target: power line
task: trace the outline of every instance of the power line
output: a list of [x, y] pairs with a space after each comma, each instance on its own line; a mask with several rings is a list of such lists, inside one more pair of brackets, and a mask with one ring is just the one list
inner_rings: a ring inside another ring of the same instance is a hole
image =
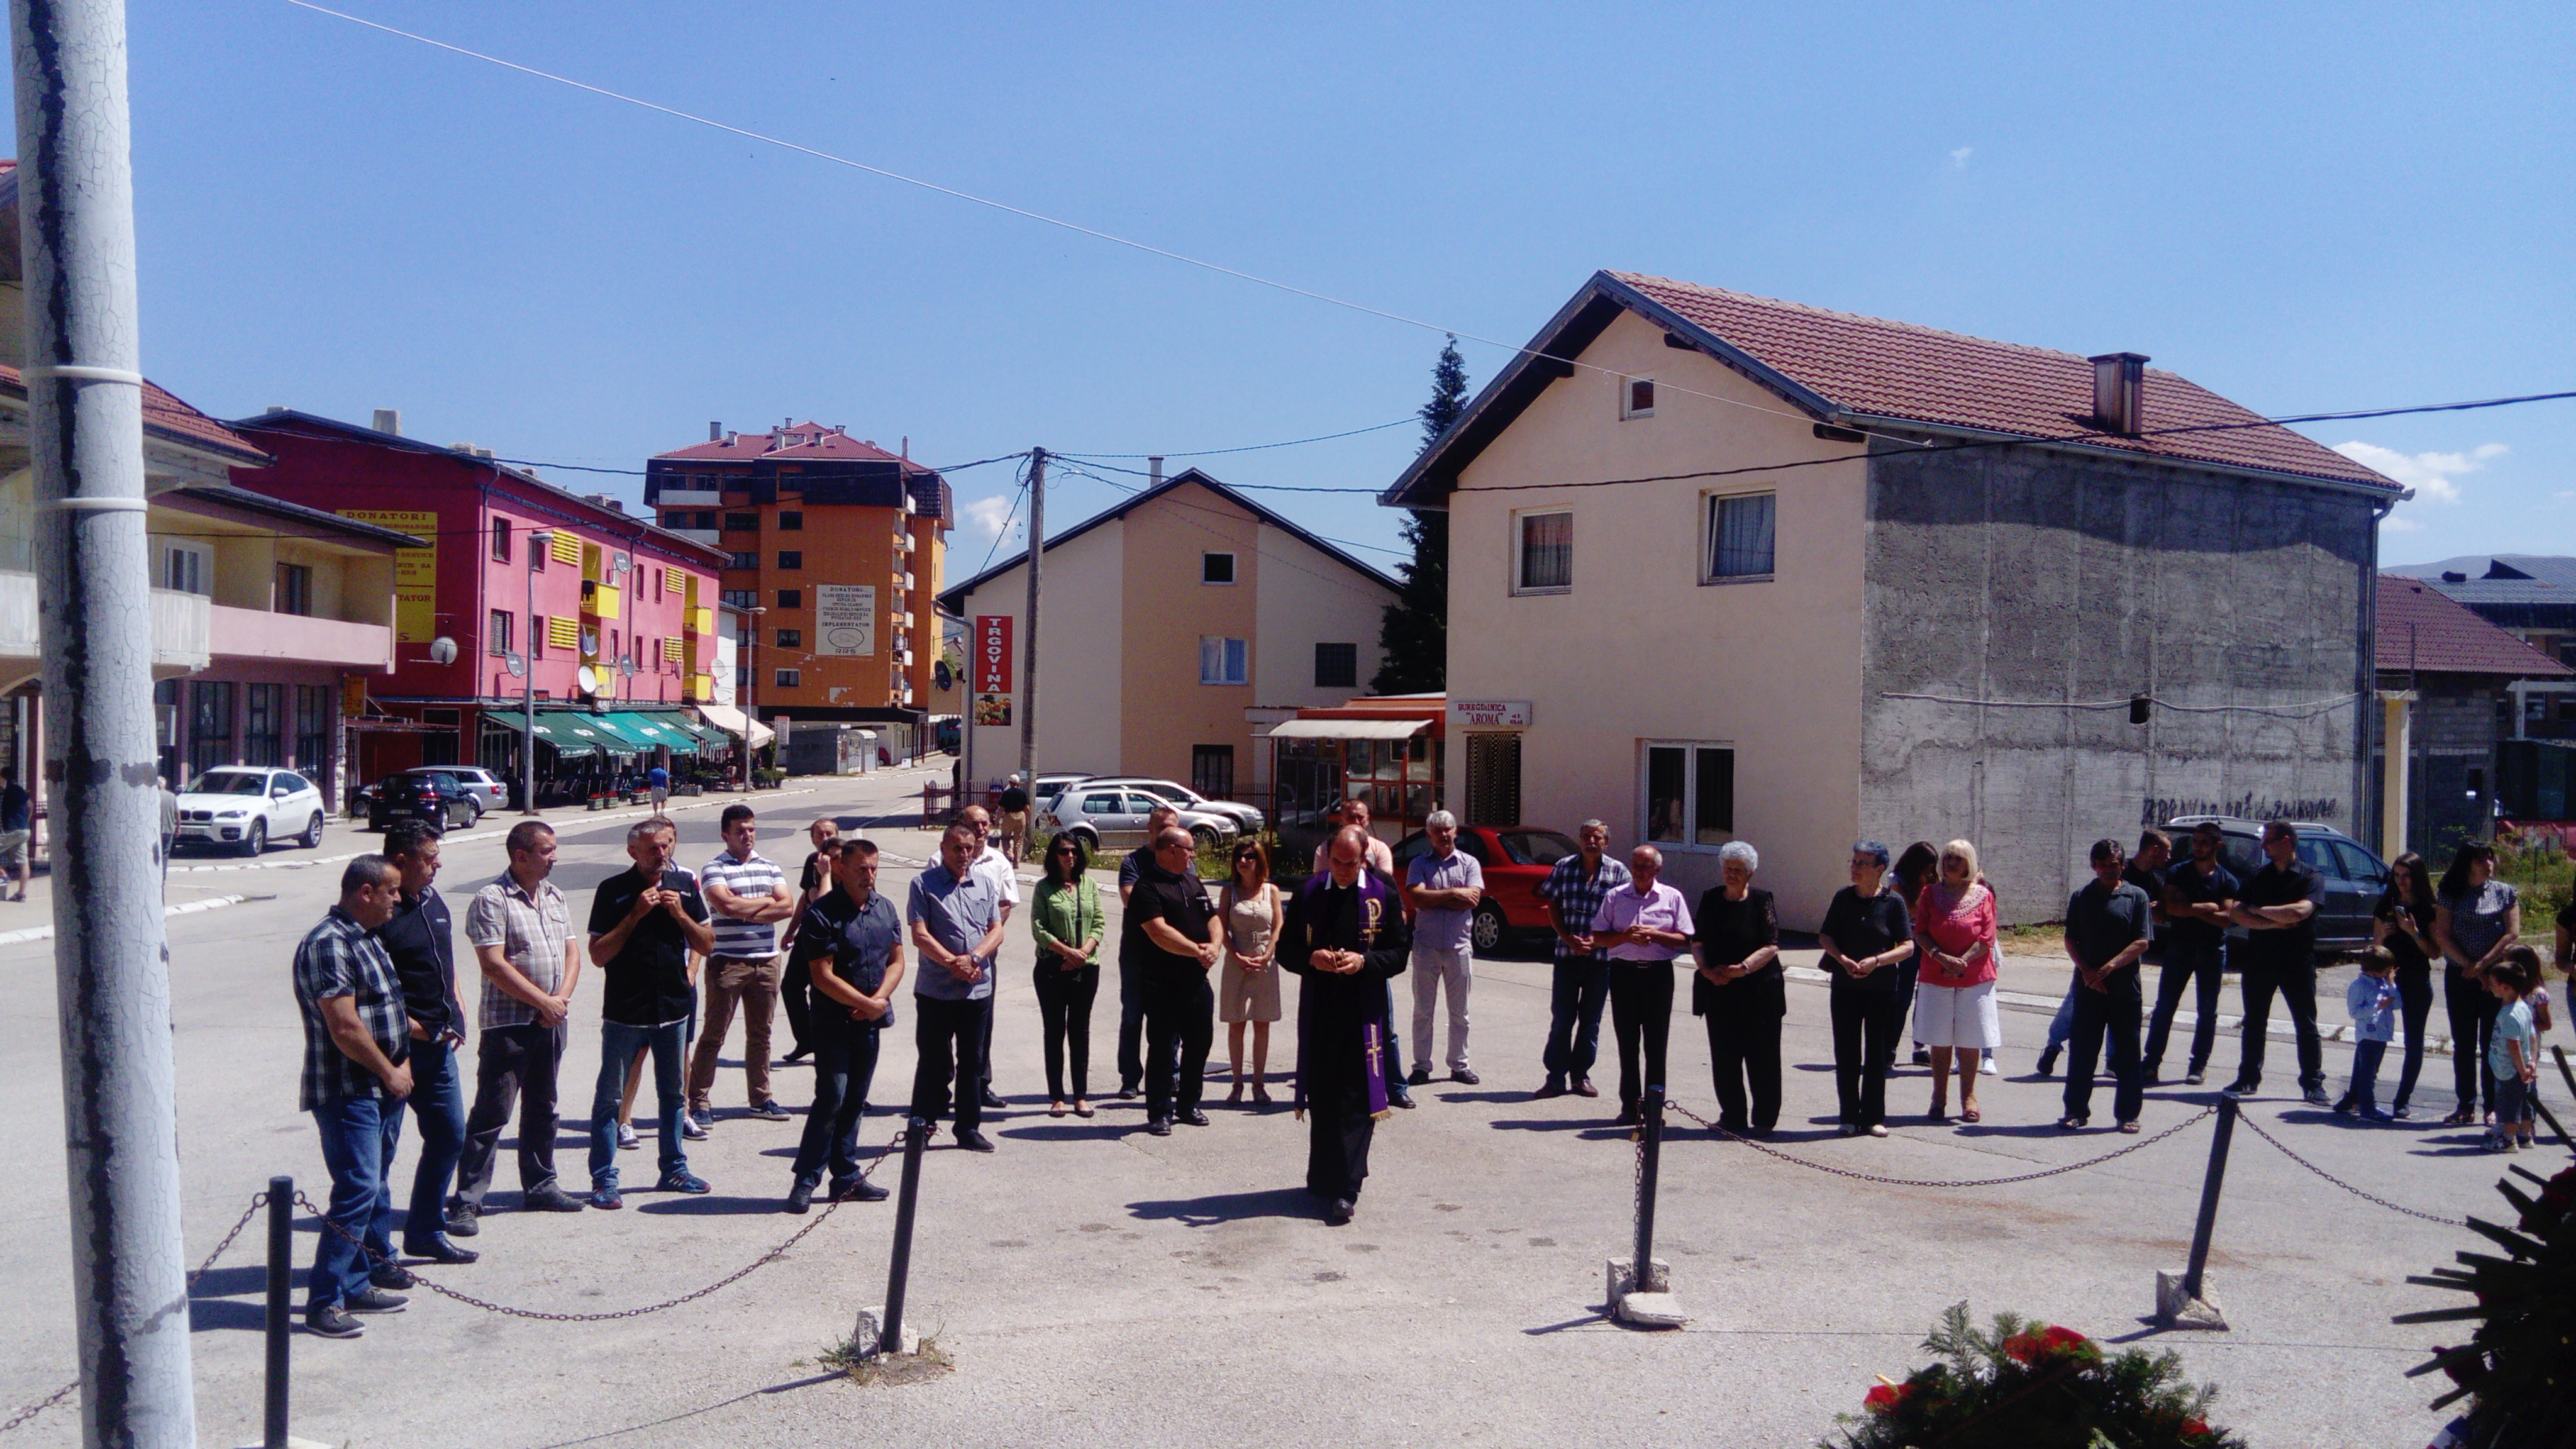
[[1160, 454], [1131, 453], [1127, 454], [1103, 453], [1051, 452], [1051, 456], [1091, 459], [1131, 459], [1165, 457], [1201, 457], [1273, 449], [1340, 439], [1420, 423], [1419, 416], [1409, 416], [1385, 423], [1330, 434], [1271, 443], [1185, 452], [1168, 452]]
[[1027, 472], [1023, 470], [1020, 477], [1020, 487], [1014, 496], [1013, 502], [994, 538], [983, 561], [975, 572], [980, 575], [988, 568], [1000, 542], [1006, 537], [1017, 512], [1020, 501], [1026, 494], [1028, 483]]
[[[1364, 494], [1375, 496], [1381, 493], [1380, 489], [1361, 487], [1357, 488], [1301, 485], [1270, 485], [1229, 483], [1225, 486], [1239, 490], [1326, 494]], [[1105, 455], [1051, 454], [1051, 456], [1067, 456], [1085, 459], [1087, 466], [1104, 468], [1138, 477], [1153, 477], [1152, 472], [1095, 461], [1100, 457], [1155, 456], [1151, 455]], [[1201, 456], [1186, 454], [1170, 454], [1161, 456]], [[1219, 451], [1250, 451], [1245, 449]]]
[[[1064, 467], [1070, 471], [1133, 495], [1147, 491], [1089, 472], [1087, 465], [1064, 463]], [[1398, 557], [1410, 557], [1409, 551], [1393, 549], [1315, 534], [1319, 540], [1340, 546], [1384, 553]], [[1214, 517], [1233, 517], [1218, 510], [1191, 503], [1175, 498], [1165, 500], [1179, 508]], [[1312, 577], [1320, 579], [1326, 578], [1309, 570], [1298, 569]], [[1214, 532], [1201, 525], [1193, 525], [1205, 532]], [[1284, 566], [1298, 568], [1293, 564], [1288, 564], [1281, 560]], [[1051, 458], [1060, 456], [1050, 453]]]

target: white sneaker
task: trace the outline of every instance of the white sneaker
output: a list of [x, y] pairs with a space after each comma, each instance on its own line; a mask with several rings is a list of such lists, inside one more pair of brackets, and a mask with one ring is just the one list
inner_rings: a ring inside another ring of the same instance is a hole
[[640, 1140], [632, 1126], [621, 1122], [617, 1128], [617, 1144], [620, 1150], [633, 1150], [638, 1148]]
[[1993, 1055], [1989, 1054], [1982, 1059], [1980, 1070], [1980, 1075], [1992, 1076], [2000, 1074], [1998, 1065]]

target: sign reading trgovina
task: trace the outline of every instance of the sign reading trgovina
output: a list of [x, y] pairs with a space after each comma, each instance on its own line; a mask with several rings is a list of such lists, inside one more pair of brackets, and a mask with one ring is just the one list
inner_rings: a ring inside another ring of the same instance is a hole
[[979, 725], [1009, 725], [1011, 721], [1011, 640], [1013, 619], [1009, 616], [980, 615], [976, 618], [971, 666], [973, 676], [972, 722]]

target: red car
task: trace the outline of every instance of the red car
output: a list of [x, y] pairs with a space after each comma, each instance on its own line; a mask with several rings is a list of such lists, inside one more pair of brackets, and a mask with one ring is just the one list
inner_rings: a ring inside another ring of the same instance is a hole
[[[1508, 946], [1532, 937], [1553, 938], [1553, 917], [1539, 889], [1559, 859], [1578, 852], [1576, 841], [1553, 830], [1525, 828], [1461, 827], [1457, 849], [1478, 861], [1484, 878], [1484, 898], [1475, 915], [1472, 936], [1474, 952], [1480, 955], [1500, 955]], [[1429, 850], [1427, 836], [1415, 831], [1393, 847], [1397, 879], [1400, 884], [1411, 861]]]

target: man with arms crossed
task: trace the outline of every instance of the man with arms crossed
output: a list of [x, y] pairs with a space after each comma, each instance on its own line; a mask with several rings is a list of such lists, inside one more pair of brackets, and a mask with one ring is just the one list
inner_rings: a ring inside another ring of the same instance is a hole
[[640, 1048], [651, 1051], [659, 1106], [659, 1190], [704, 1195], [710, 1186], [689, 1171], [679, 1127], [684, 1109], [682, 1054], [694, 996], [688, 958], [690, 951], [711, 953], [715, 942], [705, 902], [689, 873], [670, 867], [677, 829], [671, 820], [656, 815], [629, 828], [627, 848], [634, 867], [600, 883], [589, 919], [589, 954], [604, 976], [602, 1063], [592, 1106], [589, 1163], [593, 1186], [589, 1204], [602, 1210], [622, 1207], [615, 1132], [626, 1069]]
[[857, 1159], [856, 1131], [865, 1110], [884, 1028], [894, 1023], [891, 1001], [904, 972], [901, 926], [891, 903], [875, 890], [879, 853], [873, 841], [858, 839], [820, 843], [817, 854], [828, 862], [833, 888], [810, 906], [798, 925], [795, 954], [815, 992], [808, 1021], [814, 1044], [815, 1093], [794, 1165], [786, 1212], [805, 1212], [828, 1164], [832, 1174], [829, 1197], [878, 1202], [888, 1196], [887, 1188], [864, 1181]]

